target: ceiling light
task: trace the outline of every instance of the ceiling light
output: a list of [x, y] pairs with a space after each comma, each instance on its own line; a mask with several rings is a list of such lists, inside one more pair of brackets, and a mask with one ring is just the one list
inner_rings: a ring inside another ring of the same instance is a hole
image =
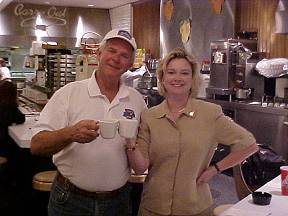
[[80, 47], [81, 43], [81, 39], [84, 31], [83, 22], [81, 17], [79, 17], [78, 20], [77, 28], [76, 33], [76, 38], [77, 38], [76, 42], [75, 47]]
[[46, 31], [46, 27], [48, 26], [41, 24], [40, 25], [36, 25], [35, 27], [37, 31], [38, 30]]
[[40, 41], [42, 37], [46, 37], [48, 36], [47, 27], [43, 22], [42, 18], [41, 18], [40, 14], [38, 14], [36, 20], [35, 30], [35, 34], [37, 38], [37, 41]]
[[90, 4], [89, 3], [88, 7], [94, 7], [96, 5]]

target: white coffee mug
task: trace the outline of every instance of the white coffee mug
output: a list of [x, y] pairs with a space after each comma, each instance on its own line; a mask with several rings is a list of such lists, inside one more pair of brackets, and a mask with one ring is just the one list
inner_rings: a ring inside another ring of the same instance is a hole
[[107, 119], [105, 120], [99, 120], [99, 124], [100, 134], [103, 138], [107, 139], [111, 139], [115, 137], [119, 124], [118, 120], [114, 119]]
[[121, 136], [125, 138], [134, 138], [136, 135], [138, 130], [138, 126], [139, 124], [138, 120], [134, 119], [120, 119], [119, 122], [119, 132], [120, 136]]

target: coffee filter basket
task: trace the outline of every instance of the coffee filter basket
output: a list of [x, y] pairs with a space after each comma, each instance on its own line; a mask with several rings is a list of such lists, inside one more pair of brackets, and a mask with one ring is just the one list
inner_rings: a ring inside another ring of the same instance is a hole
[[81, 50], [83, 54], [96, 54], [99, 46], [100, 41], [102, 40], [102, 36], [99, 34], [95, 32], [86, 32], [82, 35], [80, 43], [80, 50]]
[[82, 35], [80, 42], [80, 53], [76, 58], [76, 80], [81, 80], [85, 79], [90, 78], [94, 71], [97, 69], [98, 65], [97, 54], [99, 46], [99, 42], [102, 40], [102, 36], [99, 34], [95, 32], [87, 32]]
[[287, 74], [288, 72], [288, 59], [286, 58], [274, 58], [272, 59], [263, 59], [256, 64], [256, 69], [259, 73], [265, 77], [269, 78], [273, 78], [280, 77]]

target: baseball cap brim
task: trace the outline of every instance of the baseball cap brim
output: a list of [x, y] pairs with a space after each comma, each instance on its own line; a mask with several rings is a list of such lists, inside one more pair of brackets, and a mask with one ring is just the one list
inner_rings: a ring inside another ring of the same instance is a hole
[[124, 40], [129, 43], [132, 47], [134, 52], [136, 51], [137, 47], [135, 39], [134, 39], [128, 31], [119, 29], [114, 29], [110, 31], [105, 35], [105, 36], [100, 44], [104, 43], [105, 42], [110, 39], [117, 38], [123, 39]]

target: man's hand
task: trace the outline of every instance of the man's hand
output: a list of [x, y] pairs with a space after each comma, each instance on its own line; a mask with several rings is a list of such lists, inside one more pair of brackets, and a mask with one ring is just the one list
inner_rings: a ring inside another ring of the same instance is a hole
[[99, 135], [98, 131], [99, 127], [98, 122], [93, 120], [82, 120], [80, 121], [70, 128], [71, 138], [72, 136], [72, 142], [84, 143], [88, 143], [96, 139]]

